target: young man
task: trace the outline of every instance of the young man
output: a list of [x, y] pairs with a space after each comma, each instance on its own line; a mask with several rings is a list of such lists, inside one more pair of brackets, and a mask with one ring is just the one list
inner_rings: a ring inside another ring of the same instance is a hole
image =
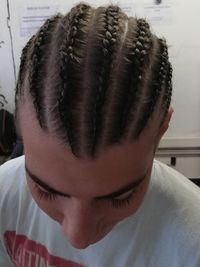
[[152, 34], [146, 21], [142, 19], [129, 18], [116, 6], [93, 8], [85, 4], [78, 4], [65, 16], [58, 15], [46, 21], [38, 32], [27, 44], [22, 53], [16, 96], [16, 116], [18, 128], [23, 142], [25, 156], [8, 162], [0, 168], [0, 241], [0, 266], [81, 266], [94, 267], [111, 266], [115, 267], [130, 266], [139, 267], [200, 266], [199, 250], [200, 246], [200, 190], [185, 177], [164, 165], [154, 160], [155, 151], [161, 138], [166, 131], [173, 111], [170, 105], [172, 87], [171, 82], [172, 70], [169, 62], [166, 43]]

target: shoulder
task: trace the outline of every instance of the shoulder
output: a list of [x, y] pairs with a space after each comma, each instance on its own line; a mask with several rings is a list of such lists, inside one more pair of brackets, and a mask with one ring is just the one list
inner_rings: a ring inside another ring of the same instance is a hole
[[160, 162], [156, 160], [154, 160], [154, 162], [152, 170], [152, 184], [158, 188], [156, 189], [161, 188], [159, 189], [164, 191], [166, 195], [168, 193], [172, 196], [179, 198], [184, 199], [190, 202], [195, 202], [196, 199], [197, 204], [200, 200], [200, 188], [197, 186], [181, 173], [163, 163]]
[[194, 241], [198, 242], [198, 246], [200, 246], [200, 188], [197, 186], [186, 177], [180, 173], [166, 165], [158, 161], [154, 161], [152, 172], [152, 189], [154, 196], [154, 200], [155, 206], [160, 207], [160, 212], [165, 221], [170, 225], [170, 229], [174, 230], [180, 234], [179, 240], [181, 243], [181, 237], [187, 244], [190, 241], [194, 242]]
[[0, 192], [1, 200], [3, 195], [5, 196], [7, 193], [13, 191], [12, 196], [16, 190], [21, 188], [24, 183], [25, 177], [24, 160], [24, 156], [21, 157], [11, 160], [7, 161], [7, 162], [0, 166]]
[[23, 184], [24, 186], [25, 178], [24, 158], [24, 156], [5, 162], [3, 165], [0, 166], [0, 192], [1, 192], [0, 196], [4, 195], [8, 192], [6, 191], [14, 191], [14, 189], [15, 187], [15, 191], [21, 187]]
[[185, 216], [186, 214], [189, 216], [193, 214], [193, 213], [198, 214], [200, 221], [200, 208], [199, 210], [200, 202], [200, 188], [192, 182], [186, 177], [182, 174], [168, 166], [158, 161], [154, 161], [152, 172], [152, 186], [154, 193], [161, 202], [166, 205], [170, 205], [172, 210], [177, 210], [177, 214], [183, 212]]
[[[149, 236], [150, 241], [149, 242], [154, 251], [158, 251], [158, 259], [166, 259], [166, 262], [169, 262], [168, 266], [171, 266], [171, 260], [177, 263], [176, 266], [190, 266], [194, 263], [192, 266], [199, 266], [200, 258], [199, 252], [200, 242], [200, 188], [195, 185], [186, 177], [180, 173], [166, 165], [160, 162], [155, 160], [153, 164], [152, 173], [149, 188], [141, 207], [138, 212], [138, 224], [142, 226], [141, 235]], [[158, 266], [166, 266], [161, 264]]]
[[4, 174], [5, 175], [15, 174], [17, 170], [17, 174], [19, 175], [19, 171], [22, 171], [24, 167], [24, 156], [22, 156], [11, 160], [9, 160], [0, 166], [0, 181], [4, 178]]
[[8, 161], [2, 165], [0, 167], [0, 225], [6, 225], [14, 223], [19, 215], [23, 209], [22, 208], [30, 202], [30, 195], [26, 183], [24, 165], [24, 156]]

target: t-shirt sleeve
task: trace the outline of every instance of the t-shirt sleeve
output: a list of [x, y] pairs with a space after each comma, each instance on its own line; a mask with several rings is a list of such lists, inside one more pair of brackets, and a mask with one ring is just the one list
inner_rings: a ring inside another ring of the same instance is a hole
[[12, 267], [11, 259], [7, 252], [7, 248], [5, 243], [4, 236], [5, 231], [10, 229], [15, 230], [16, 223], [18, 214], [18, 198], [15, 196], [19, 195], [17, 190], [17, 186], [19, 183], [18, 179], [20, 172], [20, 162], [16, 161], [17, 160], [7, 161], [7, 162], [0, 166], [0, 267]]

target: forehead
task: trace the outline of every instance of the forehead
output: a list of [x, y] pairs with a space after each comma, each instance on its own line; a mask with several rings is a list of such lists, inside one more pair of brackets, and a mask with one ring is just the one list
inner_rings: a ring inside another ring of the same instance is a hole
[[105, 194], [115, 189], [113, 185], [119, 188], [125, 184], [144, 175], [144, 173], [151, 164], [153, 157], [154, 147], [154, 143], [149, 141], [152, 137], [149, 133], [144, 135], [138, 140], [133, 142], [127, 141], [122, 144], [118, 144], [101, 151], [98, 157], [94, 160], [76, 158], [71, 152], [68, 146], [60, 143], [60, 141], [48, 133], [44, 132], [39, 126], [33, 115], [32, 116], [21, 110], [19, 115], [20, 119], [20, 127], [24, 145], [26, 163], [29, 169], [36, 175], [53, 187], [61, 191], [68, 192], [73, 189], [73, 193], [75, 187], [78, 193], [77, 184], [85, 190], [89, 192], [94, 191], [98, 188], [98, 192], [93, 193], [97, 195]]
[[151, 167], [152, 157], [151, 149], [145, 154], [141, 153], [131, 156], [129, 149], [113, 147], [111, 149], [94, 161], [81, 160], [74, 158], [69, 151], [62, 151], [62, 149], [54, 147], [55, 143], [48, 141], [44, 147], [39, 143], [36, 142], [25, 145], [25, 152], [26, 164], [31, 171], [33, 173], [43, 181], [53, 188], [54, 188], [61, 192], [65, 192], [71, 195], [95, 196], [108, 194], [132, 182], [137, 181], [143, 177]]
[[25, 154], [26, 164], [31, 171], [33, 173], [52, 187], [62, 192], [66, 192], [72, 195], [79, 195], [80, 193], [86, 196], [93, 194], [95, 196], [109, 194], [109, 193], [118, 189], [131, 182], [136, 181], [144, 175], [151, 166], [152, 158], [152, 150], [141, 150], [136, 146], [132, 147], [128, 146], [114, 147], [104, 153], [95, 161], [80, 160], [76, 158], [66, 149], [59, 147], [57, 143], [51, 140], [41, 138], [36, 140], [29, 135], [25, 140]]

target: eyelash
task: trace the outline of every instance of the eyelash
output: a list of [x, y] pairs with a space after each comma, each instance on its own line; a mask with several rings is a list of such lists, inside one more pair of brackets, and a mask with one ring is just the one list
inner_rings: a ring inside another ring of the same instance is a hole
[[34, 184], [36, 191], [40, 199], [44, 199], [43, 198], [47, 201], [56, 200], [57, 196], [56, 194], [48, 192], [41, 190], [39, 186], [36, 184]]
[[113, 206], [113, 207], [117, 208], [121, 208], [120, 207], [129, 205], [132, 199], [133, 193], [134, 195], [135, 190], [131, 192], [126, 198], [122, 199], [116, 199], [112, 198], [114, 199], [109, 199], [109, 200]]
[[[133, 190], [126, 198], [122, 199], [108, 199], [108, 200], [112, 205], [115, 208], [122, 208], [120, 207], [125, 206], [129, 205], [132, 199], [132, 197], [135, 192], [135, 190]], [[40, 189], [40, 187], [36, 184], [35, 183], [35, 188], [40, 199], [45, 199], [47, 201], [51, 201], [56, 200], [57, 196], [56, 194], [49, 192], [44, 191]]]

